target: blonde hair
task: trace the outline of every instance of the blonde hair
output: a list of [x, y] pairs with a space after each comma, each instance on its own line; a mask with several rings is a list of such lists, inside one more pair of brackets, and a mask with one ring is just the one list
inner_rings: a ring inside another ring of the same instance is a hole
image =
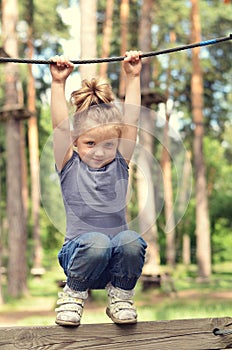
[[76, 112], [73, 118], [73, 127], [74, 131], [73, 134], [76, 139], [78, 137], [89, 129], [101, 125], [107, 125], [111, 124], [115, 126], [118, 130], [120, 135], [123, 120], [122, 115], [118, 108], [113, 104], [114, 98], [113, 93], [110, 85], [105, 81], [98, 79], [94, 78], [90, 80], [82, 80], [82, 87], [78, 90], [72, 92], [71, 97], [71, 104], [76, 107]]

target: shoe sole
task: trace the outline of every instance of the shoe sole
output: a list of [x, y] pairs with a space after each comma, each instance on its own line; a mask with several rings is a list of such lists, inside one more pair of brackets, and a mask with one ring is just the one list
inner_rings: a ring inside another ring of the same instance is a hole
[[66, 326], [73, 327], [77, 327], [81, 324], [80, 323], [76, 323], [68, 321], [56, 320], [55, 319], [55, 323], [60, 326]]
[[112, 316], [108, 307], [106, 310], [107, 317], [108, 316], [114, 323], [119, 324], [133, 324], [137, 323], [137, 319], [127, 319], [123, 320], [115, 318], [113, 315]]

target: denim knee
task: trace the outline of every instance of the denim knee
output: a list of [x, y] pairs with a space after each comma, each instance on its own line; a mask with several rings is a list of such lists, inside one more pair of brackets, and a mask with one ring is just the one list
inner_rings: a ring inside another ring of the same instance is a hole
[[78, 245], [72, 256], [69, 261], [67, 269], [67, 283], [69, 287], [75, 290], [85, 290], [91, 288], [92, 285], [94, 285], [95, 281], [98, 281], [103, 272], [106, 268], [109, 262], [111, 255], [111, 242], [109, 238], [105, 235], [101, 233], [95, 232], [83, 234], [78, 240]]
[[104, 234], [100, 232], [88, 232], [90, 233], [86, 233], [80, 236], [78, 240], [79, 243], [79, 247], [87, 247], [89, 248], [103, 250], [103, 251], [108, 249], [111, 245], [111, 241], [109, 237]]
[[[91, 265], [96, 264], [104, 260], [108, 261], [110, 257], [110, 239], [105, 235], [101, 233], [95, 232], [90, 232], [92, 233], [87, 233], [65, 244], [60, 251], [58, 255], [59, 262], [67, 276], [72, 270], [71, 274], [75, 274], [75, 272], [79, 267], [79, 271], [83, 271], [86, 269], [84, 267], [86, 263], [86, 267]], [[80, 266], [82, 267], [80, 270]]]
[[[147, 246], [146, 242], [143, 239], [137, 232], [129, 230], [128, 230], [121, 232], [117, 235], [116, 235], [112, 241], [112, 247], [115, 248], [120, 248], [124, 250], [124, 251], [128, 250], [132, 252], [131, 253], [135, 255], [142, 250], [145, 250]], [[133, 247], [133, 249], [130, 248]]]
[[114, 237], [113, 248], [113, 253], [111, 263], [111, 269], [112, 277], [111, 282], [113, 286], [128, 290], [133, 289], [138, 279], [141, 274], [144, 263], [145, 257], [145, 253], [147, 245], [146, 243], [139, 234], [133, 231], [128, 230], [121, 233]]
[[95, 232], [90, 232], [92, 233], [87, 233], [80, 237], [79, 241], [79, 245], [75, 255], [75, 252], [74, 254], [75, 258], [78, 258], [81, 265], [87, 264], [88, 265], [95, 264], [96, 268], [98, 263], [108, 263], [109, 260], [111, 255], [111, 242], [109, 238], [105, 235], [101, 233]]

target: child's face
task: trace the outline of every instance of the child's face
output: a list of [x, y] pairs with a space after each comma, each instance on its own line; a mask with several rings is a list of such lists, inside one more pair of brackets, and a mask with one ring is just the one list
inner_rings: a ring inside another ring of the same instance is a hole
[[98, 169], [104, 166], [109, 163], [115, 158], [117, 150], [119, 138], [119, 133], [117, 129], [113, 126], [100, 126], [95, 128], [94, 128], [87, 131], [83, 134], [78, 137], [74, 144], [78, 148], [78, 153], [82, 161], [92, 168]]

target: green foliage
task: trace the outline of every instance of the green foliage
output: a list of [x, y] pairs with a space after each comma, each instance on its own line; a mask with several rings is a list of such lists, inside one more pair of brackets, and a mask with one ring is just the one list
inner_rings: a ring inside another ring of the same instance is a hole
[[205, 139], [204, 146], [207, 164], [207, 173], [209, 193], [210, 217], [211, 221], [213, 262], [219, 262], [231, 260], [231, 245], [232, 243], [231, 236], [232, 224], [231, 226], [232, 209], [230, 204], [232, 199], [232, 184], [231, 180], [232, 166], [225, 155], [226, 150], [222, 143], [218, 140], [207, 137]]
[[223, 218], [223, 217], [217, 219], [215, 224], [214, 225], [214, 229], [212, 237], [212, 242], [213, 250], [212, 248], [213, 263], [218, 263], [228, 261], [232, 260], [231, 259], [231, 255], [232, 237], [231, 233], [232, 229], [231, 219]]
[[26, 21], [29, 25], [33, 25], [33, 38], [36, 40], [40, 40], [41, 43], [49, 43], [51, 39], [63, 37], [64, 38], [68, 38], [68, 33], [67, 28], [64, 24], [58, 12], [59, 7], [63, 7], [68, 6], [69, 2], [68, 0], [63, 1], [59, 0], [50, 0], [49, 2], [44, 0], [22, 0], [19, 2], [20, 18], [22, 21]]
[[[224, 153], [226, 158], [231, 165], [232, 161], [232, 142], [231, 138], [232, 130], [232, 121], [231, 119], [225, 123], [225, 129], [224, 131], [222, 145], [224, 149]], [[231, 105], [232, 103], [232, 93], [230, 94], [231, 100]]]

